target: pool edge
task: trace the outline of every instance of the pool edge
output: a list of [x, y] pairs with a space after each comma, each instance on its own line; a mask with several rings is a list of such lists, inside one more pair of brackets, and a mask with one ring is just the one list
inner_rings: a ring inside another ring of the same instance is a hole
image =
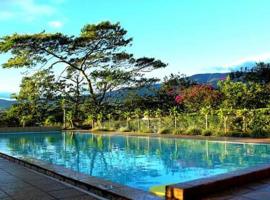
[[192, 200], [201, 199], [213, 194], [218, 194], [216, 193], [224, 191], [227, 189], [231, 189], [235, 187], [242, 187], [242, 186], [266, 179], [270, 177], [270, 164], [265, 165], [256, 166], [227, 173], [214, 176], [208, 178], [204, 178], [195, 180], [166, 186], [166, 199]]
[[144, 200], [148, 199], [155, 200], [160, 200], [160, 198], [148, 192], [133, 188], [123, 185], [98, 178], [73, 171], [64, 167], [59, 166], [47, 163], [40, 160], [34, 159], [27, 159], [17, 158], [0, 152], [0, 157], [28, 168], [30, 169], [46, 175], [67, 183], [80, 188], [87, 191], [94, 193], [105, 198], [119, 200], [133, 199], [140, 200]]

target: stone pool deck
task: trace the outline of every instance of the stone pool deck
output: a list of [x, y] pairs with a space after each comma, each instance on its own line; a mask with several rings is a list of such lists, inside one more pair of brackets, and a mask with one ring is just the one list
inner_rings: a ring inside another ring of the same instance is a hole
[[57, 199], [66, 200], [104, 200], [104, 198], [99, 197], [95, 195], [84, 191], [67, 184], [63, 183], [52, 178], [36, 172], [12, 162], [9, 161], [2, 158], [0, 158], [0, 199], [3, 200], [53, 200]]
[[[68, 200], [105, 200], [104, 198], [100, 197], [77, 188], [44, 175], [22, 166], [2, 158], [0, 158], [0, 200], [51, 200], [55, 199]], [[203, 198], [203, 200], [270, 200], [270, 178], [262, 181], [257, 182], [243, 186], [230, 189], [224, 192], [215, 194], [208, 197]]]
[[218, 193], [205, 198], [202, 200], [270, 200], [270, 179], [266, 179], [266, 180], [261, 181], [250, 184], [243, 186], [241, 186], [237, 188], [233, 188], [221, 193]]

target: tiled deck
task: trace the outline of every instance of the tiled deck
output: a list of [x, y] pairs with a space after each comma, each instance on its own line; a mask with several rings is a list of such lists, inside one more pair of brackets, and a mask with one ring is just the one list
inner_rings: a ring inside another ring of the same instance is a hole
[[270, 179], [266, 180], [263, 180], [263, 181], [247, 185], [225, 191], [225, 192], [210, 196], [210, 197], [203, 199], [204, 200], [270, 200]]
[[88, 193], [69, 185], [63, 183], [46, 176], [33, 171], [17, 164], [4, 159], [0, 157], [0, 199], [3, 200], [51, 200], [55, 199], [68, 200], [102, 200], [103, 198], [98, 197], [92, 194]]

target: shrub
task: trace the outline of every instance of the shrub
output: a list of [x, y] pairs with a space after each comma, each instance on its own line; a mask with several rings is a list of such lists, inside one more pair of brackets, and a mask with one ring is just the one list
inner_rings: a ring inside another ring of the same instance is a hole
[[145, 133], [151, 133], [155, 132], [151, 129], [147, 128], [144, 128], [140, 130], [142, 131], [140, 132]]
[[202, 130], [198, 128], [190, 128], [187, 130], [187, 134], [190, 135], [201, 135], [202, 134]]
[[119, 130], [121, 132], [130, 132], [132, 131], [128, 128], [130, 127], [120, 127]]
[[205, 136], [210, 136], [214, 135], [213, 132], [214, 131], [208, 130], [203, 130], [202, 135]]
[[106, 127], [97, 127], [90, 130], [94, 131], [112, 131], [112, 130]]
[[233, 130], [231, 131], [230, 131], [225, 134], [224, 135], [224, 136], [231, 137], [240, 137], [249, 136], [245, 134], [241, 131], [237, 130]]
[[169, 128], [161, 128], [158, 132], [158, 134], [168, 134], [172, 133], [172, 130]]
[[264, 138], [269, 137], [269, 133], [270, 131], [268, 131], [261, 129], [256, 129], [258, 130], [255, 129], [250, 132], [250, 137], [257, 138]]
[[173, 134], [177, 135], [181, 135], [185, 133], [185, 130], [183, 129], [174, 129], [173, 132]]

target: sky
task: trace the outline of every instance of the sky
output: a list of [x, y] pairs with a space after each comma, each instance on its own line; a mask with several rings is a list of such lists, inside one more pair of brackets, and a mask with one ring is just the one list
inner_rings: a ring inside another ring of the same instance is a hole
[[[137, 57], [145, 56], [159, 59], [168, 64], [167, 68], [150, 74], [160, 78], [171, 73], [181, 73], [189, 75], [201, 73], [229, 71], [234, 66], [249, 61], [267, 61], [270, 57], [270, 28], [269, 24], [270, 18], [270, 0], [264, 0], [97, 0], [0, 0], [0, 37], [6, 35], [14, 33], [35, 33], [43, 31], [50, 32], [62, 32], [69, 35], [77, 35], [85, 24], [97, 23], [101, 21], [109, 20], [113, 22], [119, 22], [128, 32], [128, 36], [133, 38], [133, 46], [128, 50]], [[0, 91], [17, 92], [21, 81], [21, 70], [0, 69]], [[4, 63], [8, 56], [0, 54], [0, 64]]]

